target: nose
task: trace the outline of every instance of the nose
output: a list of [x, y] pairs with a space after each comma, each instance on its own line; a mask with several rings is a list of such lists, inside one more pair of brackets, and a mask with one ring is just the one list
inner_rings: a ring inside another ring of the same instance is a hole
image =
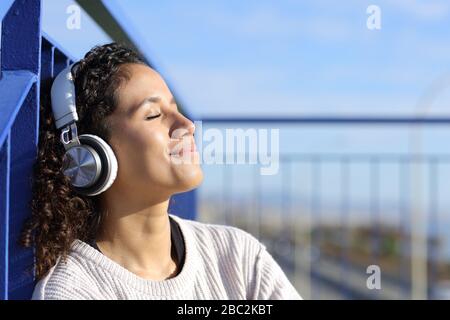
[[193, 136], [195, 132], [195, 125], [193, 122], [178, 111], [175, 111], [173, 116], [173, 120], [174, 119], [169, 132], [169, 136], [174, 139], [178, 139], [186, 135], [191, 135]]

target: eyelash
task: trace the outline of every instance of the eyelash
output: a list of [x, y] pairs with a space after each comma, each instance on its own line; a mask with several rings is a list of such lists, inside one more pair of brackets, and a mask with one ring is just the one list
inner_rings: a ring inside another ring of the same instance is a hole
[[158, 115], [146, 117], [146, 120], [151, 120], [159, 117], [160, 116], [162, 115], [160, 114], [158, 114]]

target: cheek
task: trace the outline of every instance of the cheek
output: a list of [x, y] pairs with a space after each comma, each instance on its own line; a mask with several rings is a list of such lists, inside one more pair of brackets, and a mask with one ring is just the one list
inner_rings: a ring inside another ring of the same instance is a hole
[[153, 179], [160, 180], [162, 175], [166, 174], [169, 170], [167, 152], [167, 139], [166, 134], [160, 131], [152, 130], [148, 130], [146, 131], [124, 131], [121, 141], [120, 156], [119, 163], [123, 168], [122, 172], [130, 178], [137, 179]]
[[167, 139], [165, 134], [159, 132], [155, 132], [145, 137], [139, 144], [143, 153], [142, 156], [146, 164], [159, 164], [166, 159], [167, 147]]

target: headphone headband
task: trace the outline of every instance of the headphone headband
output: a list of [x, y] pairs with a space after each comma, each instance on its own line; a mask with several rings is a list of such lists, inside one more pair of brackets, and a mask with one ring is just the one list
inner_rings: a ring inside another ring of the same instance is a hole
[[75, 88], [73, 78], [71, 71], [73, 64], [68, 66], [59, 73], [55, 79], [52, 86], [51, 91], [52, 109], [55, 120], [56, 128], [59, 129], [68, 125], [78, 120], [78, 115], [76, 109], [76, 103]]

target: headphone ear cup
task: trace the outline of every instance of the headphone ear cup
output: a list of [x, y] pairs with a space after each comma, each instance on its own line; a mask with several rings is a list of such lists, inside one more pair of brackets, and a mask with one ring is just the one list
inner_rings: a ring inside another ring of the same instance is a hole
[[68, 149], [64, 155], [62, 169], [63, 167], [63, 173], [70, 178], [70, 182], [73, 187], [87, 188], [93, 185], [99, 178], [101, 171], [101, 161], [100, 157], [95, 149], [88, 145], [84, 145], [80, 144]]
[[95, 135], [87, 134], [83, 134], [78, 137], [82, 146], [88, 148], [92, 148], [98, 157], [99, 161], [99, 174], [93, 182], [93, 184], [87, 187], [80, 187], [74, 186], [75, 191], [88, 196], [95, 196], [107, 190], [113, 183], [117, 176], [118, 166], [117, 159], [111, 147], [101, 138]]

